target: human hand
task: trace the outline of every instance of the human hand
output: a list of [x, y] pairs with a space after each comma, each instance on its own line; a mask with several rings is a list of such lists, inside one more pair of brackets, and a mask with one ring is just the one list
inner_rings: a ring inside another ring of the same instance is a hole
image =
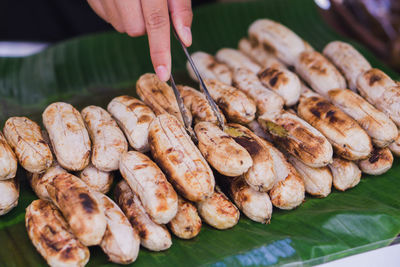
[[147, 33], [149, 42], [151, 59], [156, 73], [162, 81], [166, 81], [170, 78], [171, 66], [170, 33], [170, 16], [179, 36], [186, 46], [190, 46], [192, 42], [192, 37], [190, 29], [193, 17], [190, 0], [88, 0], [89, 4], [96, 13], [103, 19], [112, 25], [118, 31], [122, 33], [126, 33], [130, 36], [134, 37], [143, 35]]

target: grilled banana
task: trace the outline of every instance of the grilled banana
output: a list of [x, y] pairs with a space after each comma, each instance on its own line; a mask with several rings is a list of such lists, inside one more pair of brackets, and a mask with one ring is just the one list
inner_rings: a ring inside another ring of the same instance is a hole
[[10, 179], [15, 177], [17, 170], [18, 165], [16, 156], [7, 142], [1, 131], [0, 132], [0, 181]]
[[184, 197], [192, 201], [201, 201], [213, 194], [215, 183], [213, 174], [211, 169], [196, 146], [194, 144], [179, 121], [174, 116], [167, 114], [163, 114], [156, 117], [150, 127], [149, 136], [149, 140], [152, 156], [165, 173], [170, 182], [174, 185], [175, 189], [181, 193]]
[[57, 175], [48, 183], [46, 187], [49, 195], [54, 204], [58, 207], [71, 228], [74, 234], [83, 244], [88, 246], [100, 244], [106, 228], [106, 218], [100, 204], [94, 196], [87, 185], [80, 179], [68, 173], [62, 173]]
[[[200, 74], [203, 79], [215, 79], [220, 81], [228, 85], [230, 85], [232, 81], [232, 75], [230, 70], [228, 66], [224, 64], [217, 61], [213, 56], [209, 54], [204, 52], [199, 51], [192, 54], [191, 56]], [[197, 77], [188, 61], [186, 65], [190, 76], [193, 80], [198, 81]]]
[[121, 207], [133, 227], [138, 231], [140, 238], [141, 245], [146, 248], [153, 251], [160, 251], [168, 249], [172, 244], [171, 236], [165, 226], [157, 224], [151, 220], [150, 216], [146, 212], [140, 201], [138, 196], [132, 191], [127, 182], [123, 180], [117, 184], [114, 192], [114, 196], [117, 204]]
[[178, 199], [178, 211], [176, 215], [168, 224], [169, 229], [171, 230], [173, 234], [180, 238], [185, 239], [189, 239], [193, 238], [198, 235], [201, 229], [202, 223], [196, 208], [195, 205], [179, 196]]
[[156, 164], [152, 160], [142, 153], [134, 151], [129, 151], [122, 155], [120, 163], [120, 172], [131, 188], [138, 196], [144, 208], [155, 223], [162, 224], [166, 224], [176, 215], [178, 207], [178, 197], [171, 184], [167, 180], [165, 176]]
[[358, 165], [362, 172], [371, 175], [380, 175], [388, 171], [392, 166], [394, 158], [389, 148], [375, 148], [371, 154], [369, 158], [362, 160], [358, 162]]
[[300, 100], [297, 110], [298, 115], [309, 123], [323, 134], [325, 135], [332, 145], [337, 155], [349, 160], [357, 160], [367, 158], [372, 151], [372, 146], [370, 138], [357, 122], [347, 115], [337, 107], [330, 103], [330, 102], [314, 93], [304, 94], [303, 95]]
[[31, 186], [33, 190], [40, 199], [51, 201], [50, 197], [47, 191], [47, 184], [49, 184], [58, 174], [67, 173], [59, 164], [55, 162], [55, 163], [43, 173], [39, 174], [36, 174], [28, 173], [28, 178]]
[[298, 58], [299, 54], [308, 49], [305, 42], [291, 30], [285, 26], [277, 22], [267, 19], [259, 19], [252, 23], [249, 28], [248, 33], [251, 40], [258, 43], [264, 47], [264, 49], [275, 55], [283, 62], [287, 65], [294, 65], [296, 58]]
[[146, 152], [149, 150], [148, 137], [148, 133], [151, 122], [155, 119], [155, 115], [152, 110], [141, 101], [137, 99], [130, 96], [120, 96], [113, 99], [108, 105], [107, 109], [115, 119], [120, 127], [123, 131], [131, 146], [136, 150], [142, 152]]
[[0, 216], [5, 214], [7, 213], [15, 207], [17, 206], [19, 197], [19, 184], [16, 178], [11, 178], [13, 179], [1, 180], [0, 181]]
[[272, 204], [270, 198], [266, 192], [262, 192], [255, 190], [248, 185], [243, 178], [239, 176], [233, 179], [230, 184], [229, 191], [232, 198], [238, 208], [250, 219], [257, 222], [264, 223], [269, 223], [272, 216]]
[[304, 182], [305, 190], [308, 194], [319, 197], [324, 197], [328, 196], [331, 192], [332, 182], [333, 178], [330, 169], [327, 167], [317, 168], [313, 168], [306, 165], [299, 160], [292, 156], [289, 156], [288, 159], [289, 161], [294, 167], [297, 171]]
[[395, 83], [391, 78], [381, 71], [377, 69], [370, 69], [370, 70], [359, 76], [357, 82], [357, 87], [361, 95], [365, 98], [378, 109], [385, 113], [386, 115], [390, 117], [397, 126], [400, 126], [400, 86]]
[[242, 91], [247, 95], [252, 98], [255, 103], [257, 110], [257, 116], [263, 116], [274, 117], [282, 111], [284, 103], [284, 99], [279, 95], [275, 92], [264, 87], [256, 75], [247, 69], [243, 68], [239, 68], [234, 71], [233, 76], [233, 83], [238, 89]]
[[[158, 76], [155, 74], [147, 73], [140, 77], [136, 84], [136, 91], [140, 98], [144, 102], [153, 110], [156, 115], [159, 115], [164, 113], [168, 113], [176, 117], [183, 125], [184, 121], [172, 88], [166, 83], [159, 80]], [[188, 111], [189, 120], [191, 120], [191, 115]]]
[[256, 74], [260, 71], [261, 67], [240, 51], [235, 49], [229, 48], [222, 48], [217, 52], [216, 56], [217, 60], [225, 64], [233, 71], [237, 69], [238, 68], [245, 68]]
[[226, 133], [214, 124], [207, 122], [201, 122], [195, 125], [194, 130], [197, 136], [199, 142], [198, 146], [205, 159], [221, 174], [232, 177], [238, 176], [248, 171], [253, 164], [252, 159], [248, 151], [237, 143]]
[[325, 166], [332, 161], [333, 148], [327, 139], [317, 130], [305, 121], [292, 113], [285, 111], [272, 121], [263, 117], [259, 117], [259, 122], [266, 132], [270, 133], [270, 137], [276, 145], [280, 147], [281, 149], [294, 156], [310, 167], [321, 167]]
[[368, 61], [351, 45], [347, 43], [339, 41], [333, 41], [326, 45], [322, 53], [344, 74], [348, 83], [349, 87], [352, 91], [357, 91], [357, 78], [363, 73], [368, 70], [372, 68]]
[[114, 174], [111, 172], [105, 172], [98, 169], [93, 165], [89, 164], [85, 169], [80, 172], [79, 173], [79, 178], [81, 178], [89, 187], [91, 189], [102, 193], [105, 194], [110, 191], [114, 178]]
[[49, 202], [42, 200], [35, 200], [27, 207], [25, 217], [25, 223], [29, 237], [37, 250], [46, 261], [49, 266], [72, 266], [81, 267], [85, 266], [89, 259], [89, 249], [80, 242], [72, 233], [68, 225], [61, 214], [54, 205]]
[[42, 115], [44, 125], [48, 133], [57, 161], [64, 169], [72, 171], [79, 171], [84, 169], [89, 164], [91, 151], [91, 144], [88, 133], [81, 115], [72, 105], [61, 102], [57, 102], [48, 106]]
[[99, 203], [100, 203], [106, 217], [107, 227], [103, 238], [100, 245], [104, 253], [108, 255], [110, 261], [121, 264], [126, 264], [134, 262], [138, 256], [140, 245], [140, 238], [136, 230], [131, 225], [129, 221], [117, 204], [104, 194], [97, 192], [93, 192]]
[[398, 134], [397, 128], [393, 121], [382, 112], [377, 109], [360, 96], [351, 90], [343, 89], [337, 89], [329, 91], [328, 96], [329, 100], [340, 109], [359, 123], [362, 128], [366, 131], [371, 138], [374, 144], [379, 147], [385, 147], [392, 143], [396, 138]]
[[215, 191], [213, 195], [209, 198], [204, 201], [197, 203], [197, 207], [200, 215], [203, 220], [208, 224], [214, 228], [222, 230], [231, 228], [237, 224], [240, 216], [240, 213], [236, 206], [235, 206], [217, 186]]
[[205, 80], [205, 83], [209, 91], [211, 96], [218, 105], [223, 112], [227, 119], [233, 122], [243, 123], [247, 123], [254, 120], [256, 111], [256, 106], [253, 100], [249, 98], [246, 94], [239, 90], [234, 87], [226, 85], [216, 80]]
[[258, 73], [258, 77], [263, 85], [275, 92], [283, 98], [286, 106], [290, 106], [294, 105], [298, 102], [300, 95], [301, 85], [298, 76], [281, 65], [276, 64], [262, 70]]
[[184, 86], [178, 85], [177, 87], [180, 93], [183, 100], [184, 104], [192, 114], [193, 118], [195, 124], [202, 121], [205, 121], [217, 124], [218, 120], [211, 106], [208, 102], [205, 96], [200, 92], [188, 86]]
[[14, 152], [23, 168], [32, 173], [42, 173], [48, 168], [49, 168], [53, 160], [53, 156], [48, 145], [44, 140], [39, 125], [33, 121], [25, 117], [11, 117], [6, 122], [3, 131], [4, 131], [4, 135]]
[[333, 177], [333, 185], [337, 190], [344, 191], [351, 188], [356, 186], [360, 182], [361, 176], [361, 171], [358, 167], [354, 162], [339, 158], [335, 157], [329, 167], [331, 170]]
[[272, 188], [275, 183], [276, 177], [273, 161], [270, 152], [269, 147], [265, 146], [265, 141], [260, 138], [250, 130], [242, 125], [236, 124], [228, 124], [225, 130], [225, 132], [229, 135], [240, 145], [245, 148], [252, 158], [253, 164], [248, 171], [244, 173], [243, 177], [248, 184], [256, 190], [261, 191], [267, 192]]
[[88, 106], [80, 112], [87, 126], [88, 131], [92, 141], [92, 152], [91, 161], [94, 166], [101, 171], [106, 172], [117, 170], [119, 166], [119, 158], [124, 152], [128, 150], [128, 144], [123, 133], [115, 121], [107, 111], [100, 107], [94, 106]]
[[345, 79], [332, 63], [322, 55], [315, 51], [311, 52], [305, 52], [301, 53], [295, 64], [295, 69], [299, 76], [311, 86], [316, 92], [325, 97], [326, 97], [330, 89], [347, 88]]

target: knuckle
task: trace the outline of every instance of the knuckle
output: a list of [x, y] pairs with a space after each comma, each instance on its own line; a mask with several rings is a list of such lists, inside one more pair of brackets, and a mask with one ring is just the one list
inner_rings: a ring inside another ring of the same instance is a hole
[[146, 22], [147, 27], [152, 30], [157, 29], [159, 29], [167, 25], [168, 23], [168, 18], [165, 16], [164, 15], [161, 9], [153, 9], [147, 17]]

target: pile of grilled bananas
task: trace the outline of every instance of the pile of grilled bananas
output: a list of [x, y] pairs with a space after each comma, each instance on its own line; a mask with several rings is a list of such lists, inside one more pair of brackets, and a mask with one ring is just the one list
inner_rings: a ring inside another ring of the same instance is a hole
[[[35, 122], [25, 117], [13, 117], [8, 119], [0, 136], [0, 214], [5, 214], [18, 204], [19, 187], [15, 177], [18, 163], [27, 171], [32, 188], [39, 198], [31, 203], [26, 210], [26, 226], [30, 239], [38, 251], [51, 266], [84, 266], [89, 260], [88, 246], [99, 245], [112, 262], [126, 264], [136, 261], [140, 245], [152, 251], [167, 250], [172, 244], [170, 231], [179, 238], [190, 239], [198, 235], [203, 222], [217, 229], [227, 229], [237, 225], [241, 212], [251, 220], [262, 223], [270, 223], [273, 207], [288, 210], [296, 208], [304, 201], [305, 193], [318, 197], [327, 197], [333, 185], [337, 190], [343, 191], [358, 185], [362, 172], [372, 175], [382, 174], [391, 168], [394, 154], [400, 155], [400, 140], [397, 126], [400, 126], [400, 86], [383, 72], [373, 68], [364, 57], [349, 44], [337, 41], [329, 43], [321, 54], [285, 26], [267, 19], [256, 20], [249, 28], [248, 37], [239, 41], [238, 49], [226, 48], [219, 50], [215, 56], [199, 51], [192, 55], [212, 97], [224, 115], [225, 125], [221, 130], [215, 113], [202, 93], [188, 86], [177, 86], [190, 117], [199, 143], [194, 143], [183, 126], [183, 120], [172, 88], [166, 83], [160, 81], [155, 74], [143, 74], [136, 83], [136, 91], [141, 100], [129, 96], [122, 96], [112, 99], [106, 110], [97, 106], [88, 106], [80, 112], [68, 103], [58, 102], [48, 106], [42, 116], [45, 131]], [[106, 196], [114, 179], [113, 171], [119, 171], [124, 179], [116, 185], [113, 200]], [[190, 76], [196, 77], [189, 67]]]

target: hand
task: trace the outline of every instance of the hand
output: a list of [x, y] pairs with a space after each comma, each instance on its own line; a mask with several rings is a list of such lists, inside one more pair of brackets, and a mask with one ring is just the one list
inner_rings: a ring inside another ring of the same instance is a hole
[[166, 81], [170, 78], [171, 66], [170, 35], [170, 22], [169, 18], [170, 14], [174, 25], [180, 37], [186, 46], [190, 46], [192, 42], [192, 37], [190, 29], [193, 17], [190, 0], [88, 0], [89, 4], [98, 15], [113, 26], [118, 31], [122, 33], [126, 33], [130, 36], [134, 37], [143, 35], [147, 33], [149, 41], [151, 59], [156, 73], [162, 81]]

